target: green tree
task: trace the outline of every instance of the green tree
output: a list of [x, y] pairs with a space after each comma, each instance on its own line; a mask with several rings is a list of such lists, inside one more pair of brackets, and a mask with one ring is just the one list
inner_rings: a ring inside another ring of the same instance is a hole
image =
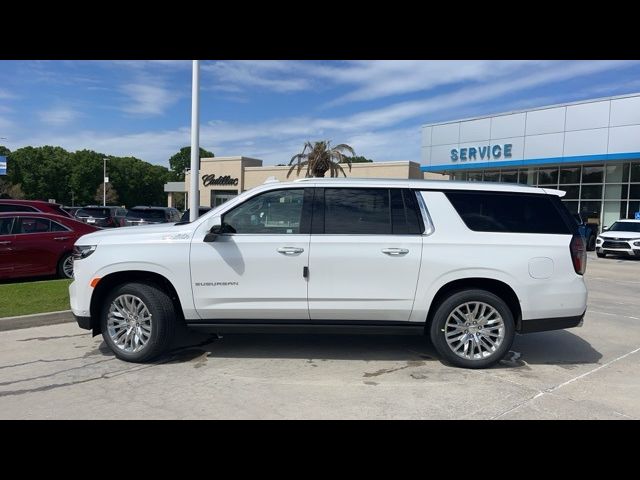
[[[191, 162], [191, 146], [180, 148], [180, 151], [172, 156], [169, 160], [170, 168], [174, 175], [173, 178], [176, 181], [181, 181], [185, 179], [185, 175], [184, 173], [186, 169], [190, 168]], [[214, 153], [208, 151], [200, 147], [200, 158], [209, 158], [214, 157]]]
[[[118, 194], [116, 190], [109, 181], [106, 188], [106, 205], [111, 206], [118, 205]], [[94, 200], [100, 205], [102, 205], [104, 197], [103, 198], [104, 192], [103, 194], [104, 183], [97, 188], [95, 193]]]
[[[324, 177], [326, 172], [329, 171], [331, 177], [336, 177], [340, 171], [346, 178], [346, 174], [340, 164], [346, 163], [351, 171], [351, 158], [356, 155], [352, 147], [346, 144], [341, 144], [331, 147], [330, 141], [317, 141], [313, 143], [306, 141], [302, 152], [293, 156], [288, 165], [292, 165], [287, 174], [288, 178], [293, 170], [297, 169], [297, 175], [299, 175], [302, 168], [306, 167], [306, 177]], [[350, 153], [351, 157], [344, 154], [344, 152]]]
[[8, 172], [8, 179], [12, 185], [20, 185], [24, 194], [25, 198], [45, 200], [52, 198], [61, 203], [66, 203], [70, 201], [71, 196], [68, 179], [72, 164], [72, 154], [61, 147], [44, 146], [42, 147], [23, 147], [11, 153], [8, 160], [10, 168]]

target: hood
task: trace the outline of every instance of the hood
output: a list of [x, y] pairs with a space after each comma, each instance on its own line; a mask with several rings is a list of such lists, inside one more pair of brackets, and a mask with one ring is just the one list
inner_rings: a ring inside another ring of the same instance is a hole
[[640, 239], [640, 232], [613, 231], [607, 231], [598, 235], [602, 238], [607, 239], [612, 239], [616, 238], [628, 240], [629, 239]]
[[177, 226], [173, 223], [161, 223], [163, 224], [124, 227], [99, 231], [82, 236], [76, 243], [78, 244], [91, 245], [123, 243], [123, 244], [136, 243], [154, 243], [162, 241], [181, 240], [190, 239], [194, 229], [194, 225], [188, 224]]

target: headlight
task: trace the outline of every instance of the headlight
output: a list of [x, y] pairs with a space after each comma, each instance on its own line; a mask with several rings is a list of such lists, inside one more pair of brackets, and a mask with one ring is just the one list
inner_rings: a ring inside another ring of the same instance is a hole
[[639, 246], [640, 248], [640, 241], [636, 241], [632, 244], [635, 246]]
[[602, 238], [598, 237], [597, 239], [597, 243], [602, 243]]
[[73, 256], [74, 260], [80, 260], [85, 258], [92, 254], [96, 249], [97, 245], [74, 245]]

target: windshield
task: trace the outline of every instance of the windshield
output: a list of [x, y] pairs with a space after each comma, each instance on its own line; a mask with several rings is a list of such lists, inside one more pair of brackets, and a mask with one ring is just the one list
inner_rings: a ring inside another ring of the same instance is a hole
[[82, 208], [76, 212], [76, 216], [80, 217], [81, 216], [89, 216], [102, 218], [106, 218], [110, 217], [110, 209], [100, 208]]
[[618, 231], [635, 232], [640, 233], [640, 222], [615, 222], [609, 230], [610, 231]]
[[162, 220], [165, 218], [165, 214], [164, 210], [160, 210], [146, 209], [142, 210], [132, 209], [127, 212], [126, 218], [133, 219], [156, 220]]

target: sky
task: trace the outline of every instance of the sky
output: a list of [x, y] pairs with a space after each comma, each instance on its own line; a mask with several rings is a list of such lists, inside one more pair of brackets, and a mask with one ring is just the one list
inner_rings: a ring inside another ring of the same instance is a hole
[[[640, 61], [515, 61], [476, 60], [434, 61], [299, 61], [267, 60], [201, 61], [200, 86], [200, 146], [219, 156], [240, 155], [262, 159], [265, 165], [285, 163], [302, 150], [305, 141], [330, 140], [332, 144], [347, 143], [359, 154], [376, 161], [420, 160], [420, 125], [592, 98], [640, 92]], [[89, 149], [110, 155], [133, 156], [168, 167], [168, 159], [182, 147], [190, 145], [191, 99], [191, 60], [119, 61], [4, 61], [0, 62], [0, 144], [14, 150], [24, 146], [57, 145], [71, 151]]]

